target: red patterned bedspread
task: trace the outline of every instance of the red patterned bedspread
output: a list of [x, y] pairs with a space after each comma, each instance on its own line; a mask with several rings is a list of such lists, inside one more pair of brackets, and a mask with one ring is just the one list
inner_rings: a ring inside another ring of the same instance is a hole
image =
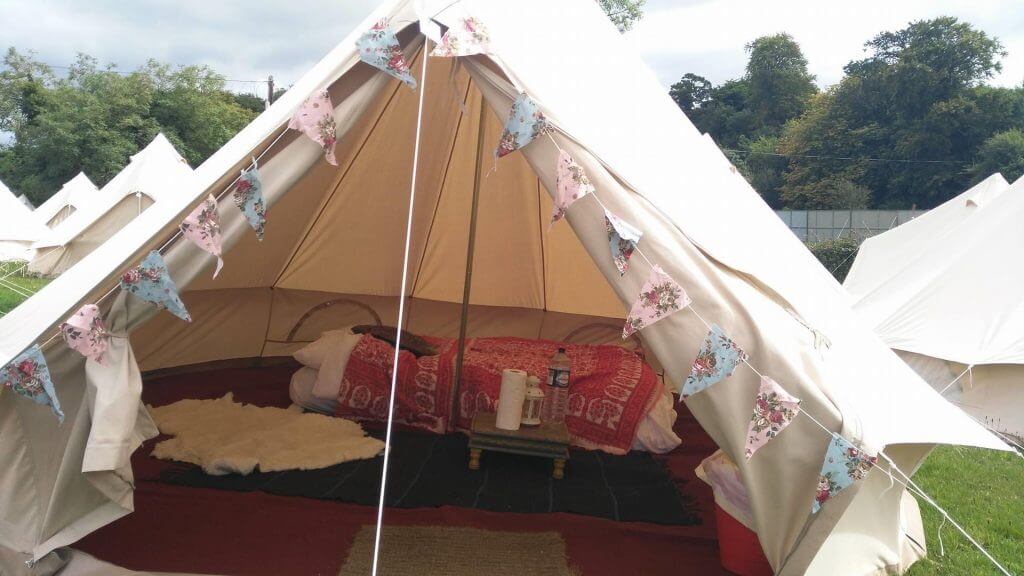
[[[617, 346], [560, 344], [556, 342], [505, 337], [467, 340], [461, 388], [454, 428], [467, 430], [476, 411], [495, 412], [503, 368], [518, 368], [545, 381], [548, 364], [558, 347], [564, 346], [572, 364], [569, 410], [565, 420], [575, 444], [620, 454], [630, 450], [638, 425], [663, 392], [661, 383], [651, 368], [638, 355]], [[452, 388], [457, 354], [457, 340], [427, 338], [438, 347], [439, 355], [417, 358], [407, 351], [400, 352], [395, 422], [440, 433], [447, 431], [452, 423], [450, 412]], [[386, 420], [393, 347], [366, 334], [352, 352], [339, 391], [335, 415], [356, 420]]]

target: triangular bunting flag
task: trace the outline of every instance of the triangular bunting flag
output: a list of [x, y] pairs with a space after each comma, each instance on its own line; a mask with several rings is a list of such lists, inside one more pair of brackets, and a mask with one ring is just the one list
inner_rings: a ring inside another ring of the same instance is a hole
[[610, 212], [606, 210], [605, 213], [608, 236], [612, 259], [621, 275], [625, 274], [628, 268], [630, 258], [636, 249], [638, 243], [642, 236], [642, 232]]
[[477, 18], [470, 17], [461, 20], [459, 24], [451, 28], [445, 33], [440, 42], [432, 52], [430, 56], [441, 57], [461, 57], [488, 53], [490, 38], [485, 26]]
[[773, 379], [762, 376], [759, 391], [756, 397], [751, 419], [748, 430], [745, 454], [746, 458], [750, 459], [758, 449], [774, 438], [789, 425], [799, 412], [800, 400], [792, 396], [783, 389]]
[[49, 406], [58, 418], [59, 422], [63, 423], [65, 416], [60, 407], [46, 362], [38, 345], [34, 345], [21, 354], [0, 370], [0, 384], [18, 394], [32, 400], [37, 404]]
[[587, 194], [594, 193], [595, 189], [579, 164], [564, 150], [560, 150], [557, 165], [556, 190], [551, 221], [552, 225], [564, 217], [569, 206]]
[[682, 387], [680, 395], [684, 398], [702, 391], [724, 379], [730, 376], [734, 370], [739, 364], [747, 359], [747, 354], [716, 325], [712, 325], [692, 365], [691, 372]]
[[828, 447], [819, 477], [815, 499], [812, 505], [812, 512], [817, 513], [826, 502], [838, 493], [855, 482], [865, 478], [877, 461], [877, 457], [869, 455], [859, 448], [841, 436], [833, 433], [833, 438]]
[[360, 59], [370, 65], [402, 81], [413, 89], [417, 88], [417, 82], [412, 76], [404, 57], [402, 49], [394, 33], [389, 27], [387, 18], [380, 20], [368, 31], [361, 36], [356, 43]]
[[60, 331], [66, 344], [73, 350], [85, 357], [91, 359], [100, 364], [105, 364], [104, 355], [108, 345], [108, 336], [103, 323], [99, 308], [95, 305], [89, 304], [83, 306], [60, 326]]
[[151, 251], [139, 266], [128, 270], [122, 277], [120, 284], [123, 289], [141, 299], [156, 304], [159, 308], [164, 308], [176, 316], [190, 323], [191, 318], [179, 296], [175, 285], [168, 273], [164, 260], [158, 251]]
[[209, 195], [191, 214], [187, 216], [180, 226], [182, 234], [203, 250], [217, 257], [217, 265], [212, 277], [216, 278], [223, 266], [222, 251], [222, 241], [219, 216], [217, 210], [217, 202], [213, 195]]
[[262, 241], [265, 227], [265, 205], [263, 199], [261, 178], [255, 162], [249, 170], [243, 170], [236, 184], [233, 196], [235, 204], [242, 212], [251, 227], [255, 230], [258, 240]]
[[681, 286], [665, 273], [660, 267], [655, 265], [651, 271], [649, 279], [645, 284], [626, 321], [623, 331], [623, 339], [627, 338], [642, 329], [689, 305], [691, 301]]
[[496, 151], [496, 156], [500, 158], [527, 145], [538, 136], [548, 132], [550, 127], [545, 116], [536, 103], [526, 93], [521, 93], [514, 101], [504, 128], [499, 145]]
[[300, 131], [323, 148], [326, 160], [329, 164], [337, 166], [335, 155], [336, 133], [336, 125], [334, 117], [334, 108], [329, 94], [325, 89], [306, 99], [303, 104], [293, 115], [288, 125], [289, 129]]

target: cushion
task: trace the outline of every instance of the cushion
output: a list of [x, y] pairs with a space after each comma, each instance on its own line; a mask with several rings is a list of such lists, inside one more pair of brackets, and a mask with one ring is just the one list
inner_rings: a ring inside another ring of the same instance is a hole
[[293, 353], [293, 358], [302, 364], [311, 368], [319, 369], [327, 355], [342, 345], [344, 340], [353, 334], [351, 327], [343, 329], [328, 331], [321, 334], [320, 338], [297, 351]]
[[[437, 349], [424, 339], [407, 331], [402, 330], [401, 335], [401, 349], [411, 352], [415, 357], [432, 356], [437, 354]], [[352, 332], [364, 334], [368, 334], [380, 340], [387, 342], [394, 347], [398, 330], [394, 327], [370, 325], [359, 325], [351, 327]]]
[[338, 393], [351, 353], [365, 335], [345, 331], [343, 335], [336, 340], [335, 345], [323, 360], [319, 369], [312, 392], [314, 397], [321, 400], [328, 400], [332, 402], [337, 400]]

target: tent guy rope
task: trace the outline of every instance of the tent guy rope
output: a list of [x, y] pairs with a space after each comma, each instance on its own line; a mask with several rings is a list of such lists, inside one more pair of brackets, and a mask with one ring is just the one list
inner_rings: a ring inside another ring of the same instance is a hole
[[393, 366], [391, 371], [390, 394], [388, 405], [385, 445], [376, 520], [373, 551], [372, 576], [378, 576], [380, 549], [388, 471], [390, 457], [398, 373], [400, 357], [399, 353], [402, 336], [402, 328], [404, 321], [407, 284], [413, 226], [416, 189], [426, 87], [429, 40], [425, 38], [421, 54], [422, 68], [418, 99], [418, 105], [409, 200], [404, 248], [401, 286], [399, 296], [397, 327], [395, 337]]

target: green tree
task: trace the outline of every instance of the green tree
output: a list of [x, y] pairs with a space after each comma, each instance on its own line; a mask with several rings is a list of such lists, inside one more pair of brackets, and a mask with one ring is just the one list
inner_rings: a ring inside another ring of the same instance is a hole
[[671, 86], [669, 94], [681, 109], [686, 112], [690, 112], [706, 103], [711, 96], [712, 87], [712, 83], [704, 77], [691, 73], [687, 73], [677, 82]]
[[111, 66], [101, 68], [93, 58], [81, 54], [63, 78], [57, 77], [31, 55], [23, 55], [12, 49], [6, 53], [0, 78], [0, 126], [14, 135], [13, 143], [0, 148], [0, 178], [38, 205], [78, 172], [83, 170], [99, 185], [103, 185], [126, 165], [130, 156], [147, 144], [157, 133], [163, 131], [192, 165], [198, 165], [251, 120], [256, 114], [237, 103], [233, 95], [224, 90], [224, 79], [208, 68], [192, 66], [175, 68], [152, 62], [133, 72], [119, 72]]
[[630, 30], [636, 22], [643, 17], [643, 10], [646, 0], [597, 0], [599, 4], [619, 30], [623, 32]]
[[760, 37], [745, 46], [749, 56], [746, 68], [746, 79], [749, 85], [749, 105], [755, 116], [755, 120], [762, 130], [774, 131], [779, 129], [789, 120], [802, 114], [811, 96], [817, 92], [813, 76], [808, 72], [806, 59], [799, 46], [788, 33]]
[[[779, 150], [791, 156], [782, 191], [783, 201], [790, 207], [824, 204], [840, 180], [852, 182], [872, 191], [874, 207], [901, 208], [916, 204], [923, 207], [933, 206], [968, 188], [970, 176], [966, 170], [979, 146], [995, 132], [1024, 124], [1021, 90], [995, 89], [980, 85], [999, 71], [999, 58], [1005, 54], [999, 41], [954, 18], [944, 17], [916, 22], [901, 31], [881, 33], [866, 44], [868, 57], [847, 64], [842, 82], [814, 100], [803, 115], [786, 126]], [[813, 199], [819, 193], [827, 198]]]
[[1000, 172], [1008, 181], [1012, 182], [1024, 175], [1024, 131], [1014, 128], [997, 134], [986, 140], [980, 148], [975, 162], [970, 169], [974, 182], [980, 181], [996, 172]]

